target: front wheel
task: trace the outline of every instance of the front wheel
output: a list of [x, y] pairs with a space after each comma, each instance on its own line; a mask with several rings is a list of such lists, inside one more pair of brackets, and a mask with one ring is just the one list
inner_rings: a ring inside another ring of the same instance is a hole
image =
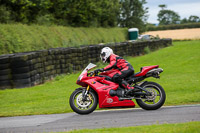
[[98, 102], [98, 98], [96, 94], [92, 91], [89, 91], [87, 95], [86, 100], [83, 100], [83, 94], [82, 96], [83, 90], [83, 88], [79, 88], [77, 89], [71, 94], [69, 102], [70, 102], [70, 105], [73, 111], [79, 114], [88, 114], [92, 112], [96, 109]]
[[142, 99], [136, 99], [136, 101], [140, 107], [146, 110], [155, 110], [159, 108], [164, 104], [166, 97], [166, 95], [164, 89], [158, 84], [154, 82], [147, 82], [143, 84], [142, 83], [141, 87], [144, 88], [152, 94], [149, 96], [145, 96], [140, 98]]

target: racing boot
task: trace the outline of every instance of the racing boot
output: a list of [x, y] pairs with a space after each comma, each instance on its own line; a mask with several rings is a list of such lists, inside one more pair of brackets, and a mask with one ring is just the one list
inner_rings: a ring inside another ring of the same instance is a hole
[[124, 88], [128, 90], [125, 92], [125, 95], [129, 95], [130, 93], [134, 93], [134, 89], [135, 91], [134, 87], [130, 86], [124, 79], [122, 82], [123, 83], [121, 83]]

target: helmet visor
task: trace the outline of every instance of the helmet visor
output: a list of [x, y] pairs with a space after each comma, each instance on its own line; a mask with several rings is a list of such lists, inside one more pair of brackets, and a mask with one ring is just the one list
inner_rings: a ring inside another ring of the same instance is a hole
[[99, 55], [103, 58], [104, 58], [106, 54], [105, 52], [104, 52]]

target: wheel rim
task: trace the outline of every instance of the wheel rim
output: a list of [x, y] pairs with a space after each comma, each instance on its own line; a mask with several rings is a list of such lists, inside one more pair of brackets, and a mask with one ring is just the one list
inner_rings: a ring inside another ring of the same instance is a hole
[[73, 103], [75, 107], [79, 110], [82, 110], [83, 111], [91, 109], [94, 105], [95, 101], [95, 97], [94, 97], [93, 93], [90, 92], [89, 95], [88, 93], [85, 101], [83, 101], [82, 91], [79, 92], [76, 92], [78, 93], [74, 95], [73, 99]]
[[147, 85], [142, 88], [144, 88], [151, 93], [151, 96], [144, 96], [146, 97], [142, 98], [142, 102], [147, 105], [152, 106], [157, 104], [161, 101], [162, 97], [162, 94], [160, 88], [154, 85]]

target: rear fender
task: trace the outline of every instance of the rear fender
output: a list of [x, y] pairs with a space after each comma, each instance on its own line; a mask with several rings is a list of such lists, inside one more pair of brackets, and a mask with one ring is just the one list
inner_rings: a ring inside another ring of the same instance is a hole
[[137, 77], [144, 76], [151, 70], [159, 67], [159, 65], [152, 65], [154, 66], [149, 66], [143, 67], [141, 68], [141, 72], [138, 73], [133, 76]]

